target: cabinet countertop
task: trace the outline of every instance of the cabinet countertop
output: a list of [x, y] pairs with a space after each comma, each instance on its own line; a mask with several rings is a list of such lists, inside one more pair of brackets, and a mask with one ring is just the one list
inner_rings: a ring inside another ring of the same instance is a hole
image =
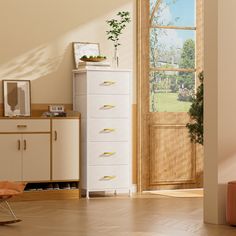
[[74, 116], [58, 117], [49, 117], [35, 116], [27, 117], [29, 116], [25, 117], [0, 117], [0, 121], [2, 118], [2, 120], [6, 119], [10, 120], [25, 119], [80, 119], [80, 114], [78, 114]]
[[112, 72], [132, 72], [132, 70], [130, 69], [122, 69], [118, 68], [120, 69], [108, 68], [100, 68], [94, 67], [96, 68], [81, 68], [72, 70], [73, 73], [80, 73], [88, 71], [97, 71]]

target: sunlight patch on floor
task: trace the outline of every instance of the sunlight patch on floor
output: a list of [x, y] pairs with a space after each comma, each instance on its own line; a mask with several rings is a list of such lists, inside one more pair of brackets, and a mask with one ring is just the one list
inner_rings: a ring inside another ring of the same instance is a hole
[[203, 189], [180, 189], [176, 190], [164, 190], [148, 191], [144, 191], [143, 194], [149, 194], [160, 195], [170, 197], [178, 197], [182, 198], [195, 197], [200, 197], [202, 198], [204, 194], [203, 193]]

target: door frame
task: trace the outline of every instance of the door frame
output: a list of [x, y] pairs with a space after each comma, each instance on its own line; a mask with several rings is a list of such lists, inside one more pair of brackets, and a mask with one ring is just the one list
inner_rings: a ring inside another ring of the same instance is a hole
[[[142, 130], [144, 121], [143, 110], [143, 105], [145, 104], [147, 97], [144, 102], [143, 96], [144, 90], [149, 88], [144, 87], [143, 79], [142, 81], [143, 76], [147, 74], [148, 67], [148, 63], [145, 56], [149, 51], [149, 45], [146, 38], [143, 36], [145, 35], [144, 30], [150, 30], [146, 26], [143, 31], [142, 25], [146, 25], [145, 19], [146, 20], [144, 13], [147, 7], [149, 7], [148, 0], [136, 0], [136, 11], [137, 9], [136, 15], [137, 23], [136, 27], [137, 35], [136, 37], [137, 41], [136, 52], [137, 50], [137, 58], [136, 62], [137, 66], [136, 68], [137, 78], [137, 89], [136, 87], [137, 95], [137, 135], [136, 139], [137, 147], [137, 188], [138, 192], [143, 192], [142, 183], [142, 166], [143, 144], [143, 132]], [[197, 14], [196, 23], [196, 72], [197, 74], [204, 69], [204, 63], [203, 54], [204, 50], [203, 39], [203, 4], [204, 0], [196, 0], [196, 16]], [[200, 83], [196, 78], [196, 86]]]
[[143, 141], [142, 140], [142, 129], [143, 125], [142, 116], [142, 107], [143, 103], [142, 98], [142, 94], [143, 92], [141, 84], [142, 84], [143, 69], [142, 63], [145, 63], [144, 57], [142, 57], [143, 50], [143, 46], [147, 44], [145, 44], [145, 39], [143, 36], [142, 30], [143, 16], [143, 9], [142, 4], [144, 4], [141, 0], [137, 0], [137, 51], [137, 141], [136, 139], [137, 145], [137, 188], [138, 192], [142, 192], [142, 153], [143, 151], [142, 146]]

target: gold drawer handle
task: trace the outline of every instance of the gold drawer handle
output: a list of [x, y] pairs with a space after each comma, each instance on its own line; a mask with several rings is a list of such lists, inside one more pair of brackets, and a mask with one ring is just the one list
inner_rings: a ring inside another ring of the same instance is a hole
[[116, 176], [104, 176], [99, 180], [102, 181], [108, 181], [112, 180], [116, 178]]
[[105, 86], [110, 86], [115, 84], [117, 82], [113, 81], [104, 81], [102, 85]]
[[106, 156], [111, 156], [116, 154], [116, 152], [104, 152], [103, 155]]
[[104, 133], [110, 133], [115, 131], [115, 129], [111, 128], [105, 128], [101, 131]]
[[116, 107], [113, 105], [105, 104], [107, 105], [103, 105], [102, 108], [103, 109], [112, 109]]
[[17, 125], [17, 128], [27, 128], [27, 125]]

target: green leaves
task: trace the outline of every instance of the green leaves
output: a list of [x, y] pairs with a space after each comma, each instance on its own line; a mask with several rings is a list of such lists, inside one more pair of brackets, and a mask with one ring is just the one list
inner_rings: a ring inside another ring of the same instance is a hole
[[123, 12], [118, 12], [117, 15], [120, 18], [118, 19], [114, 19], [108, 20], [106, 21], [110, 28], [107, 32], [106, 30], [107, 38], [107, 39], [112, 41], [113, 43], [114, 41], [114, 47], [116, 48], [121, 45], [119, 42], [120, 38], [119, 38], [123, 31], [126, 27], [129, 22], [131, 21], [130, 14], [128, 11], [121, 11]]
[[187, 129], [188, 128], [190, 136], [192, 142], [201, 144], [202, 146], [204, 141], [203, 136], [203, 130], [204, 132], [203, 125], [203, 110], [204, 106], [203, 99], [203, 85], [204, 75], [202, 71], [201, 73], [199, 73], [198, 77], [201, 83], [197, 89], [196, 97], [194, 99], [189, 111], [189, 114], [191, 118], [191, 122], [186, 125]]

